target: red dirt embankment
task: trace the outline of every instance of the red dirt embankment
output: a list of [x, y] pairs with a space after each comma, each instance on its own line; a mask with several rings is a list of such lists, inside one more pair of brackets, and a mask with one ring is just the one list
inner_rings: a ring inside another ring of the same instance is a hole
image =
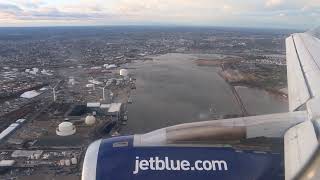
[[240, 72], [239, 70], [225, 69], [227, 70], [221, 71], [220, 70], [219, 75], [224, 78], [227, 82], [231, 83], [246, 82], [253, 82], [258, 80], [254, 75], [247, 73]]
[[211, 60], [201, 59], [197, 59], [199, 60], [195, 60], [195, 63], [199, 66], [221, 66], [221, 65], [226, 63], [226, 61], [224, 60]]

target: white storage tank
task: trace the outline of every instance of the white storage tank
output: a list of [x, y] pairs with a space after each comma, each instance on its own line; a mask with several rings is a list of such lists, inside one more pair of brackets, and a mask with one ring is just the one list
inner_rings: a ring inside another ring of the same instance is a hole
[[129, 73], [127, 69], [120, 69], [120, 75], [124, 77], [127, 77]]
[[65, 165], [68, 166], [72, 165], [71, 164], [70, 160], [68, 159], [65, 160]]
[[72, 158], [71, 161], [72, 164], [75, 165], [77, 164], [77, 158]]
[[56, 130], [56, 134], [60, 136], [69, 136], [75, 134], [76, 130], [75, 126], [70, 122], [62, 122], [62, 124], [61, 122]]
[[40, 154], [34, 154], [34, 158], [37, 160], [40, 159]]
[[59, 164], [62, 166], [66, 165], [65, 164], [65, 160], [61, 159], [63, 160], [60, 160]]
[[86, 125], [90, 125], [90, 126], [95, 124], [96, 122], [96, 118], [93, 116], [92, 115], [88, 115], [85, 119], [85, 123]]

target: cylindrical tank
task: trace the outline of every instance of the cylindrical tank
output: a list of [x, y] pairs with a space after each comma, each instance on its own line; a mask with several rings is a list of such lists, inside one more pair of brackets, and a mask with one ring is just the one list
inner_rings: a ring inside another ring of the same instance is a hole
[[74, 125], [70, 122], [62, 122], [62, 124], [61, 122], [56, 130], [56, 134], [60, 136], [66, 136], [73, 135], [76, 131], [76, 129]]
[[34, 157], [36, 160], [40, 159], [40, 154], [35, 154]]
[[65, 165], [65, 160], [61, 159], [63, 160], [60, 160], [60, 165], [63, 166]]
[[77, 164], [77, 158], [72, 158], [71, 161], [72, 164], [75, 165]]
[[94, 116], [90, 115], [88, 115], [85, 119], [85, 124], [88, 125], [94, 125], [96, 122], [96, 118]]
[[71, 164], [70, 160], [68, 159], [65, 160], [65, 165], [68, 166], [72, 165]]

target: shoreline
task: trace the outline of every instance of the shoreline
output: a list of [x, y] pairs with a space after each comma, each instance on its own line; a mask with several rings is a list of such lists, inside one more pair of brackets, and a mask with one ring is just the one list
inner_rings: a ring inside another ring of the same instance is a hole
[[285, 93], [282, 89], [287, 87], [279, 87], [281, 86], [276, 84], [276, 80], [275, 79], [273, 83], [276, 85], [268, 87], [268, 85], [262, 85], [264, 79], [270, 81], [270, 79], [266, 78], [265, 79], [259, 78], [259, 74], [257, 73], [246, 73], [242, 72], [240, 68], [238, 69], [233, 69], [228, 67], [231, 65], [240, 62], [239, 60], [236, 60], [228, 58], [224, 58], [222, 59], [211, 60], [207, 59], [200, 59], [194, 60], [194, 63], [199, 66], [215, 67], [219, 67], [220, 71], [218, 72], [219, 76], [225, 80], [225, 82], [234, 87], [239, 86], [241, 86], [249, 88], [253, 88], [266, 91], [272, 95], [274, 95], [283, 98], [287, 100], [288, 98], [288, 93]]

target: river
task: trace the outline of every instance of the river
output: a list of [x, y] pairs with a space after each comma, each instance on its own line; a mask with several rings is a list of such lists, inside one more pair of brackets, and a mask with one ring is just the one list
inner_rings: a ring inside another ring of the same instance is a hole
[[[121, 134], [131, 134], [144, 133], [164, 127], [184, 123], [208, 120], [214, 115], [220, 115], [241, 114], [241, 110], [229, 86], [218, 74], [219, 68], [215, 67], [198, 66], [194, 62], [200, 55], [180, 54], [167, 54], [159, 56], [153, 58], [153, 61], [138, 61], [129, 65], [130, 71], [135, 76], [137, 89], [132, 91], [131, 96], [133, 100], [133, 104], [128, 104], [128, 115], [129, 119], [127, 125], [120, 130]], [[237, 90], [250, 115], [284, 112], [288, 111], [288, 104], [286, 100], [273, 95], [263, 90], [241, 87], [236, 87]]]

